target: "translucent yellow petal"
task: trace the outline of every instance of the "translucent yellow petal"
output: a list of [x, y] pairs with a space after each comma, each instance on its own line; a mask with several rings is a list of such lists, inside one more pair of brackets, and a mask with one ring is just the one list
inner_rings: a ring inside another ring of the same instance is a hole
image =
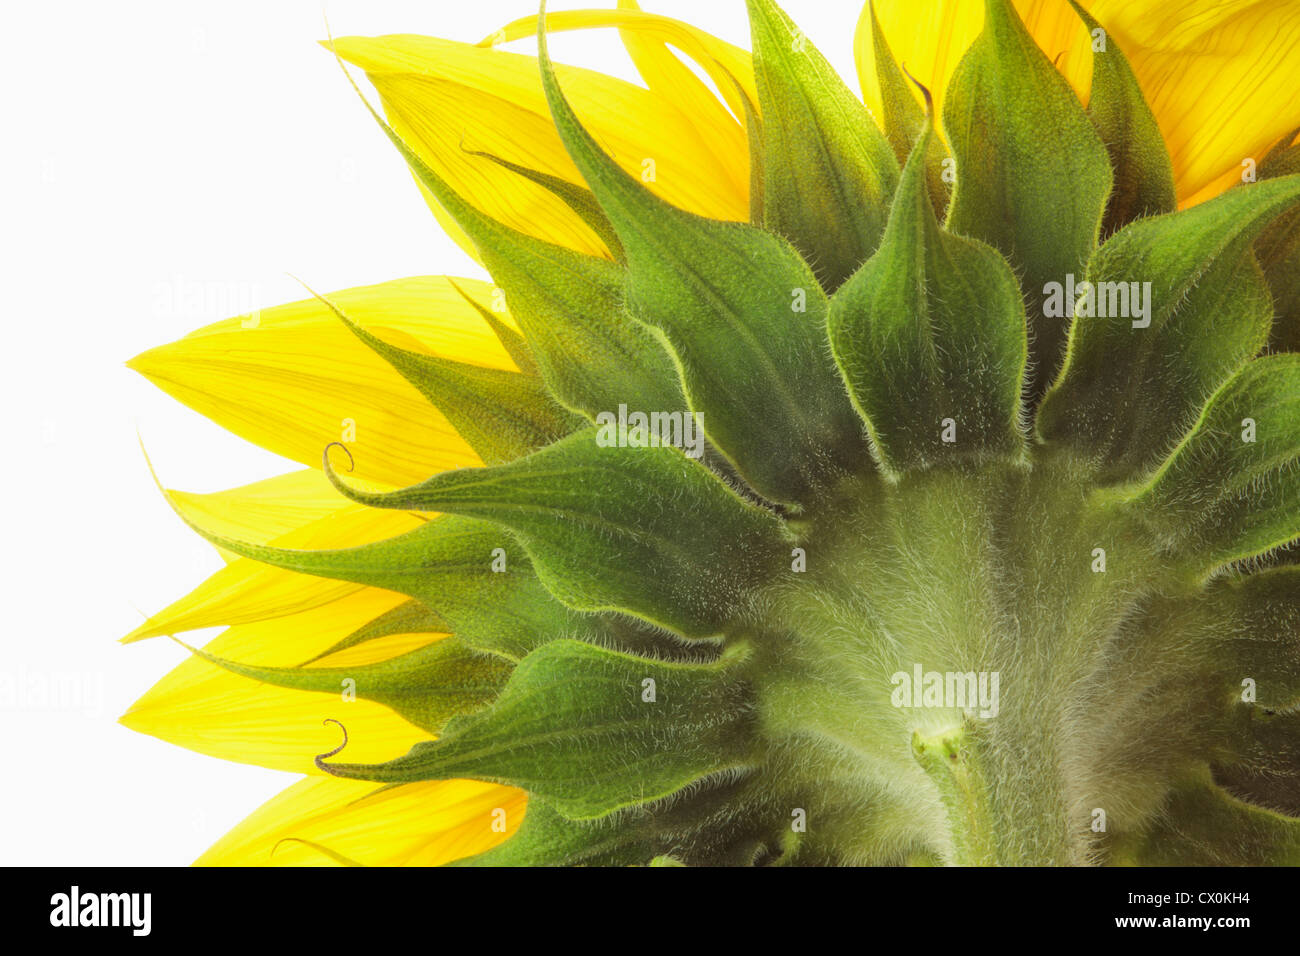
[[[1084, 4], [1128, 57], [1169, 148], [1182, 207], [1210, 198], [1239, 181], [1243, 159], [1259, 159], [1273, 143], [1300, 124], [1300, 98], [1295, 94], [1300, 75], [1300, 5], [1290, 0], [1191, 0], [1178, 4], [1121, 0], [1093, 0]], [[939, 109], [952, 70], [983, 24], [983, 0], [876, 0], [875, 9], [895, 57], [934, 92]], [[1091, 41], [1065, 0], [1016, 0], [1016, 6], [1036, 40], [1086, 103], [1091, 74]], [[880, 109], [868, 10], [865, 6], [855, 36], [855, 53], [865, 101], [875, 112]]]
[[[895, 59], [932, 92], [937, 116], [941, 114], [949, 80], [964, 53], [983, 27], [984, 0], [876, 0], [875, 11]], [[1017, 10], [1039, 45], [1083, 99], [1087, 96], [1092, 71], [1088, 34], [1067, 0], [1014, 0]], [[854, 38], [854, 55], [865, 102], [875, 115], [880, 117], [881, 101], [875, 65], [869, 5], [863, 5]]]
[[[698, 123], [708, 122], [715, 133], [730, 136], [729, 156], [747, 151], [747, 141], [740, 126], [747, 108], [732, 85], [740, 85], [756, 110], [759, 106], [750, 53], [680, 21], [643, 12], [636, 0], [618, 0], [617, 14], [624, 18], [619, 27], [624, 44], [646, 84], [676, 102]], [[716, 97], [671, 50], [676, 47], [693, 60], [709, 77], [732, 112], [724, 110]]]
[[[279, 569], [241, 557], [214, 573], [190, 593], [154, 615], [124, 638], [125, 642], [213, 626], [238, 624], [277, 618], [325, 605], [361, 589], [359, 585]], [[303, 550], [350, 547], [394, 536], [418, 527], [422, 519], [408, 513], [366, 508], [352, 503], [301, 528], [271, 540], [276, 546]]]
[[[525, 233], [593, 255], [609, 255], [601, 242], [571, 209], [547, 190], [471, 152], [478, 150], [581, 185], [582, 180], [553, 128], [534, 57], [428, 37], [399, 35], [376, 38], [344, 38], [333, 41], [339, 56], [365, 70], [379, 93], [394, 129], [460, 193], [489, 215]], [[583, 69], [559, 66], [563, 87], [590, 131], [626, 170], [645, 179], [652, 170], [649, 188], [676, 205], [717, 219], [748, 219], [748, 180], [746, 154], [740, 153], [734, 162], [720, 162], [702, 131], [665, 96], [612, 77]]]
[[1195, 0], [1181, 5], [1153, 5], [1140, 17], [1130, 6], [1109, 0], [1097, 4], [1096, 17], [1119, 37], [1155, 115], [1172, 157], [1181, 205], [1190, 205], [1194, 197], [1207, 198], [1240, 181], [1243, 159], [1259, 160], [1276, 141], [1300, 125], [1300, 6], [1291, 0]]
[[[339, 695], [279, 688], [231, 673], [199, 657], [188, 657], [139, 699], [120, 720], [130, 728], [207, 755], [293, 772], [319, 773], [312, 758], [337, 746], [341, 738], [338, 727], [324, 724], [326, 717], [342, 722], [349, 733], [348, 758], [363, 762], [387, 760], [404, 753], [415, 743], [429, 736], [382, 705], [363, 700], [345, 700]], [[376, 589], [363, 589], [323, 605], [288, 616], [230, 627], [206, 646], [211, 653], [238, 661], [270, 666], [301, 665], [405, 599]], [[318, 661], [314, 666], [358, 665], [385, 659], [442, 638], [440, 634], [394, 635], [363, 644]]]
[[220, 670], [214, 664], [197, 663], [213, 672], [211, 680], [198, 680], [191, 693], [174, 693], [165, 679], [119, 719], [128, 728], [211, 757], [291, 772], [318, 774], [313, 758], [334, 749], [341, 741], [341, 729], [325, 720], [338, 720], [346, 727], [349, 737], [346, 760], [362, 763], [385, 762], [407, 753], [414, 744], [431, 737], [380, 704], [364, 700], [344, 701], [333, 695], [271, 687]]
[[1229, 188], [1242, 182], [1241, 175], [1243, 171], [1242, 167], [1238, 166], [1230, 168], [1196, 192], [1186, 195], [1179, 195], [1179, 208], [1188, 208], [1215, 197]]
[[[549, 118], [499, 97], [438, 79], [399, 75], [372, 77], [393, 130], [467, 199], [494, 218], [526, 234], [597, 257], [611, 258], [605, 243], [573, 210], [546, 189], [487, 159], [471, 155], [471, 151], [485, 153], [541, 172], [574, 181], [576, 173], [563, 167], [568, 159], [539, 148], [555, 136]], [[481, 262], [476, 247], [423, 184], [416, 184], [444, 231]]]
[[[941, 116], [948, 78], [968, 46], [979, 33], [983, 22], [983, 0], [875, 0], [875, 12], [895, 60], [930, 90], [934, 98], [936, 115]], [[854, 38], [854, 53], [864, 100], [879, 123], [882, 116], [882, 103], [875, 65], [869, 3], [862, 8]]]
[[361, 666], [392, 658], [418, 649], [438, 640], [445, 638], [448, 634], [413, 633], [409, 634], [394, 634], [369, 640], [351, 647], [323, 656], [311, 666], [330, 667]]
[[[196, 865], [232, 866], [265, 865], [336, 866], [330, 857], [302, 841], [317, 844], [363, 865], [437, 865], [487, 850], [511, 836], [523, 818], [527, 796], [513, 788], [467, 780], [421, 782], [383, 789], [372, 783], [326, 777], [302, 780], [263, 805], [200, 857]], [[503, 815], [504, 829], [493, 829]]]
[[169, 490], [168, 496], [190, 519], [206, 529], [222, 536], [243, 540], [265, 542], [330, 515], [349, 503], [329, 482], [320, 470], [304, 469], [220, 492], [203, 494]]
[[[756, 109], [758, 102], [750, 53], [681, 21], [642, 11], [635, 0], [619, 0], [617, 10], [554, 11], [548, 14], [547, 25], [549, 32], [617, 26], [630, 56], [648, 87], [679, 107], [702, 132], [718, 160], [732, 168], [748, 169], [748, 143], [741, 121], [745, 115], [745, 105], [735, 88], [738, 83]], [[534, 37], [538, 29], [536, 16], [514, 20], [482, 42], [480, 46]], [[674, 47], [696, 62], [711, 80], [730, 108], [730, 113], [713, 93], [669, 48]]]
[[[267, 309], [254, 316], [232, 318], [197, 331], [173, 343], [146, 352], [127, 363], [165, 391], [240, 436], [288, 458], [319, 468], [323, 449], [332, 441], [345, 441], [354, 456], [357, 477], [399, 486], [419, 481], [438, 471], [480, 463], [446, 419], [388, 364], [354, 336], [322, 302], [312, 299]], [[329, 298], [363, 325], [376, 324], [406, 332], [437, 354], [488, 367], [515, 368], [510, 358], [480, 314], [442, 277], [419, 277], [333, 293]]]
[[[621, 33], [640, 39], [653, 39], [659, 44], [668, 44], [682, 51], [705, 71], [735, 115], [742, 118], [745, 109], [728, 80], [734, 79], [757, 108], [758, 100], [751, 52], [720, 39], [687, 23], [641, 10], [636, 0], [618, 0], [618, 10], [557, 10], [548, 12], [548, 32], [601, 27], [618, 27]], [[511, 22], [479, 44], [485, 46], [534, 37], [537, 31], [536, 16], [526, 16]], [[640, 72], [641, 66], [637, 54], [632, 54]], [[650, 72], [658, 73], [658, 65], [650, 67]]]

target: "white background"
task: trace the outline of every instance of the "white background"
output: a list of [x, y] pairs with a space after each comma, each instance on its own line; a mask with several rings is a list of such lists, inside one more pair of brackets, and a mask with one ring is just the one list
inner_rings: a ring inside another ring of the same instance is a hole
[[[153, 487], [137, 439], [138, 431], [167, 487], [213, 492], [299, 467], [237, 439], [171, 399], [122, 366], [132, 356], [219, 318], [304, 297], [291, 272], [316, 289], [333, 290], [417, 274], [482, 274], [437, 228], [400, 159], [356, 101], [329, 54], [319, 47], [326, 15], [334, 34], [426, 33], [474, 43], [511, 19], [537, 12], [530, 0], [359, 0], [5, 4], [0, 86], [5, 92], [0, 170], [0, 347], [3, 351], [2, 488], [0, 671], [20, 693], [0, 703], [0, 865], [183, 865], [296, 776], [204, 757], [128, 730], [115, 719], [186, 653], [164, 637], [123, 647], [117, 639], [221, 566], [215, 551], [181, 525]], [[790, 0], [786, 9], [856, 89], [851, 50], [859, 0]], [[643, 8], [687, 20], [748, 48], [743, 0], [642, 0]], [[635, 78], [614, 31], [555, 38], [555, 58]], [[83, 699], [74, 707], [34, 706], [24, 687], [72, 676]], [[552, 9], [613, 6], [613, 0], [551, 3]], [[216, 631], [188, 635], [201, 644]]]

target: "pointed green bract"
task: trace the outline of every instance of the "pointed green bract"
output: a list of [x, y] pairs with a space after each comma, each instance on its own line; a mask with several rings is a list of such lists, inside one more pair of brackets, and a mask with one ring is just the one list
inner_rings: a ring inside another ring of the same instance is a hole
[[1294, 818], [1300, 818], [1300, 712], [1293, 707], [1282, 713], [1256, 705], [1242, 704], [1236, 716], [1236, 734], [1231, 754], [1223, 754], [1213, 767], [1214, 779], [1235, 795], [1258, 806], [1286, 813]]
[[762, 120], [756, 105], [736, 82], [737, 95], [743, 104], [745, 111], [744, 117], [749, 161], [749, 191], [750, 225], [763, 228], [765, 220], [765, 144]]
[[616, 233], [590, 190], [558, 177], [525, 167], [485, 152], [469, 150], [469, 154], [487, 159], [546, 189], [566, 204], [598, 237], [608, 248], [615, 259], [621, 261], [623, 257], [621, 244]]
[[[927, 130], [927, 116], [913, 94], [914, 86], [906, 77], [894, 58], [874, 10], [874, 5], [868, 2], [868, 12], [871, 19], [873, 52], [883, 114], [880, 119], [886, 136], [900, 165], [907, 162], [917, 142]], [[931, 134], [926, 156], [926, 180], [936, 212], [941, 217], [946, 213], [950, 190], [943, 179], [943, 164], [949, 153], [939, 138]]]
[[586, 821], [569, 819], [542, 800], [529, 802], [523, 823], [512, 838], [485, 853], [455, 861], [454, 866], [496, 867], [567, 866], [633, 866], [645, 862], [650, 852], [639, 834], [622, 825], [616, 817]]
[[615, 810], [665, 797], [694, 781], [743, 767], [753, 758], [754, 738], [749, 728], [752, 719], [746, 686], [736, 673], [735, 660], [712, 666], [669, 664], [630, 656], [567, 640], [554, 642], [521, 660], [497, 701], [482, 711], [451, 721], [438, 741], [416, 745], [406, 756], [378, 765], [322, 763], [322, 767], [335, 775], [388, 782], [466, 777], [524, 787], [565, 816], [580, 819], [600, 817]]
[[1069, 1], [1092, 36], [1093, 66], [1088, 114], [1110, 156], [1115, 181], [1103, 222], [1103, 233], [1108, 234], [1138, 218], [1172, 212], [1178, 207], [1172, 163], [1155, 119], [1126, 58], [1114, 40], [1095, 19], [1074, 0]]
[[1231, 717], [1230, 751], [1219, 755], [1221, 766], [1263, 771], [1269, 775], [1283, 776], [1293, 780], [1300, 779], [1300, 710], [1293, 704], [1285, 710], [1275, 710], [1260, 703], [1238, 702]]
[[1235, 692], [1240, 692], [1243, 676], [1250, 676], [1255, 683], [1254, 692], [1258, 706], [1279, 709], [1291, 707], [1300, 702], [1300, 567], [1282, 567], [1262, 571], [1208, 592], [1205, 599], [1213, 608], [1220, 623], [1218, 633], [1226, 636], [1223, 656], [1225, 684]]
[[218, 547], [279, 568], [381, 588], [414, 597], [432, 609], [465, 644], [517, 660], [542, 643], [561, 637], [596, 638], [603, 633], [597, 621], [574, 614], [551, 597], [537, 578], [523, 549], [508, 533], [489, 523], [456, 516], [443, 516], [403, 535], [350, 549], [310, 551], [287, 550], [218, 537], [191, 523], [194, 529]]
[[809, 41], [771, 0], [748, 0], [757, 82], [764, 125], [764, 226], [789, 239], [813, 267], [826, 290], [834, 290], [873, 253], [882, 232], [898, 174], [897, 161], [890, 146], [863, 105]]
[[454, 280], [448, 280], [458, 293], [481, 315], [521, 373], [528, 375], [538, 375], [540, 372], [530, 346], [524, 336], [508, 325], [500, 318], [469, 294]]
[[1196, 780], [1174, 791], [1151, 828], [1120, 850], [1122, 861], [1148, 866], [1300, 866], [1300, 820], [1289, 817], [1241, 802], [1207, 780]]
[[[1255, 241], [1254, 250], [1269, 286], [1273, 298], [1274, 320], [1269, 345], [1272, 350], [1300, 352], [1300, 208], [1295, 208], [1278, 217]], [[1300, 143], [1292, 143], [1300, 130], [1295, 130], [1281, 140], [1259, 163], [1258, 173], [1261, 180], [1300, 174]]]
[[961, 60], [950, 82], [942, 120], [956, 163], [956, 183], [947, 224], [951, 231], [979, 239], [1002, 251], [1020, 277], [1030, 329], [1031, 396], [1039, 398], [1060, 367], [1069, 328], [1067, 319], [1044, 316], [1044, 285], [1081, 276], [1097, 241], [1111, 181], [1110, 159], [1073, 91], [1031, 38], [1009, 0], [986, 0], [984, 29]]
[[424, 647], [380, 662], [349, 667], [263, 667], [232, 661], [191, 648], [191, 652], [232, 673], [281, 687], [342, 696], [350, 692], [357, 697], [383, 704], [419, 728], [436, 734], [451, 717], [473, 711], [496, 698], [514, 666], [498, 656], [477, 653], [454, 637], [446, 637]]
[[1268, 809], [1293, 819], [1300, 818], [1300, 765], [1293, 765], [1287, 773], [1279, 773], [1275, 770], [1259, 771], [1242, 768], [1215, 768], [1214, 780], [1231, 796], [1257, 807]]
[[1220, 577], [1194, 596], [1161, 597], [1143, 612], [1140, 642], [1164, 652], [1177, 649], [1179, 673], [1192, 676], [1205, 709], [1215, 723], [1212, 733], [1222, 732], [1222, 702], [1240, 703], [1249, 678], [1249, 695], [1259, 708], [1281, 710], [1300, 702], [1300, 567], [1282, 566], [1234, 577]]
[[733, 865], [751, 863], [758, 849], [780, 840], [785, 815], [757, 802], [759, 778], [750, 773], [731, 779], [703, 782], [692, 788], [691, 799], [673, 798], [644, 806], [632, 807], [596, 820], [571, 820], [540, 800], [530, 803], [519, 832], [506, 843], [456, 864], [466, 866], [503, 866], [652, 865], [656, 855], [689, 846], [694, 865]]
[[[562, 95], [540, 36], [544, 85], [561, 138], [621, 236], [628, 259], [628, 306], [634, 316], [659, 330], [675, 355], [690, 408], [702, 415], [704, 432], [752, 487], [771, 499], [796, 504], [811, 498], [819, 486], [858, 466], [864, 449], [859, 426], [825, 346], [824, 321], [826, 298], [812, 273], [787, 243], [754, 227], [705, 219], [665, 204], [611, 161], [580, 124]], [[675, 411], [667, 406], [643, 411]]]
[[785, 561], [789, 551], [786, 534], [773, 514], [741, 500], [711, 472], [672, 446], [619, 447], [616, 427], [582, 430], [528, 457], [497, 467], [443, 472], [412, 488], [387, 494], [366, 494], [347, 488], [330, 472], [331, 479], [353, 499], [373, 506], [444, 511], [498, 522], [519, 535], [548, 591], [575, 609], [626, 611], [693, 637], [715, 635], [740, 611], [747, 595]]
[[487, 465], [508, 461], [544, 446], [576, 428], [583, 420], [555, 403], [538, 378], [517, 372], [473, 365], [399, 348], [356, 324], [330, 302], [322, 299], [358, 338], [390, 364], [448, 418], [450, 423]]
[[894, 471], [929, 467], [981, 455], [1021, 456], [1024, 443], [1019, 428], [1021, 387], [1027, 348], [1023, 305], [1014, 275], [997, 251], [977, 241], [943, 232], [935, 218], [924, 179], [930, 131], [926, 127], [903, 171], [886, 231], [876, 255], [833, 296], [828, 320], [831, 345], [855, 403], [868, 425], [879, 458]]
[[358, 628], [319, 654], [303, 662], [304, 666], [345, 649], [373, 640], [397, 634], [446, 632], [450, 627], [439, 615], [421, 601], [412, 599], [397, 606]]
[[1269, 295], [1249, 246], [1269, 222], [1300, 200], [1300, 176], [1233, 190], [1188, 210], [1135, 222], [1114, 235], [1095, 254], [1086, 275], [1088, 299], [1070, 304], [1067, 286], [1056, 299], [1059, 304], [1076, 312], [1065, 370], [1039, 410], [1038, 429], [1042, 438], [1069, 442], [1098, 457], [1108, 477], [1124, 477], [1163, 461], [1215, 390], [1266, 343], [1271, 315]]
[[[710, 221], [663, 202], [596, 147], [560, 91], [541, 37], [540, 77], [560, 136], [588, 187], [495, 159], [558, 197], [605, 239], [617, 263], [548, 245], [491, 222], [390, 134], [424, 186], [459, 219], [506, 292], [527, 339], [505, 318], [504, 299], [466, 296], [516, 363], [518, 373], [429, 360], [422, 345], [380, 323], [354, 331], [440, 407], [489, 466], [445, 473], [389, 495], [351, 489], [325, 464], [334, 485], [367, 505], [441, 512], [408, 534], [356, 548], [305, 553], [206, 536], [222, 549], [279, 567], [410, 596], [297, 668], [216, 662], [256, 681], [380, 700], [439, 739], [378, 766], [316, 758], [322, 771], [391, 783], [467, 776], [526, 788], [528, 812], [511, 838], [466, 865], [683, 865], [1265, 863], [1296, 861], [1300, 776], [1300, 354], [1255, 358], [1276, 304], [1273, 343], [1286, 342], [1296, 193], [1291, 136], [1260, 161], [1260, 182], [1175, 214], [1168, 157], [1121, 51], [1098, 45], [1088, 114], [1026, 34], [1008, 0], [988, 0], [987, 27], [955, 75], [947, 119], [960, 162], [957, 201], [945, 225], [948, 169], [930, 108], [923, 112], [870, 11], [885, 134], [861, 126], [863, 112], [769, 0], [751, 0], [764, 124], [747, 92], [745, 55], [624, 2], [610, 18], [635, 41], [655, 98], [724, 125], [742, 117], [749, 132], [752, 224]], [[252, 620], [270, 580], [241, 563], [163, 613], [150, 628]], [[429, 634], [425, 647], [379, 663], [340, 668], [341, 651], [395, 634]], [[173, 682], [127, 721], [171, 739], [183, 735], [158, 719]], [[670, 44], [704, 63], [732, 115], [673, 57]], [[256, 511], [307, 479], [233, 493]], [[880, 210], [867, 173], [905, 163]], [[525, 63], [491, 51], [462, 52], [486, 66]], [[621, 90], [631, 119], [646, 91]], [[189, 514], [219, 517], [215, 501], [194, 502]], [[1032, 444], [1021, 435], [1036, 404], [1039, 428]], [[1061, 375], [1059, 337], [1075, 318]], [[323, 844], [310, 844], [336, 863], [355, 863]]]
[[1300, 536], [1300, 355], [1278, 354], [1254, 360], [1214, 395], [1193, 431], [1146, 488], [1130, 505], [1171, 541], [1203, 574], [1229, 562], [1265, 552]]
[[868, 2], [868, 13], [871, 21], [873, 54], [883, 113], [880, 119], [886, 136], [900, 165], [907, 162], [918, 140], [924, 135], [927, 124], [926, 113], [913, 95], [913, 88], [896, 62], [874, 10], [874, 3]]
[[626, 316], [622, 306], [622, 270], [618, 265], [530, 237], [488, 217], [458, 194], [411, 149], [361, 96], [367, 108], [402, 155], [418, 179], [474, 242], [494, 279], [505, 290], [511, 313], [524, 331], [551, 395], [569, 408], [593, 416], [629, 400], [655, 408], [678, 405], [680, 392], [670, 359], [648, 331]]

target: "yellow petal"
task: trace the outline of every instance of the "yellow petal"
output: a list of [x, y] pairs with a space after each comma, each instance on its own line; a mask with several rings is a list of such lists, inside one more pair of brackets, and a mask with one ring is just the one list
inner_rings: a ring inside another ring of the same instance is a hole
[[[484, 152], [579, 185], [583, 182], [553, 126], [534, 57], [428, 37], [399, 35], [376, 38], [343, 38], [332, 42], [340, 57], [364, 69], [379, 93], [394, 130], [464, 197], [492, 217], [524, 233], [592, 255], [609, 256], [602, 242], [565, 203], [545, 189], [470, 151]], [[681, 110], [662, 95], [606, 75], [573, 67], [557, 66], [562, 84], [589, 130], [624, 168], [643, 179], [652, 159], [654, 178], [647, 185], [667, 202], [718, 219], [748, 219], [747, 153], [741, 152], [733, 162], [719, 162], [707, 138]], [[441, 211], [426, 192], [435, 213]]]
[[328, 516], [349, 503], [330, 483], [321, 471], [305, 469], [221, 492], [202, 494], [171, 490], [167, 493], [173, 503], [191, 520], [215, 534], [240, 540], [265, 542]]
[[[367, 782], [325, 777], [300, 781], [261, 807], [200, 857], [196, 865], [238, 866], [257, 865], [336, 865], [330, 857], [306, 843], [280, 841], [310, 841], [356, 862], [370, 866], [437, 865], [488, 850], [513, 834], [522, 819], [526, 803], [525, 793], [513, 788], [467, 780], [419, 782], [384, 789]], [[504, 830], [493, 829], [502, 816], [504, 812]]]
[[[1085, 5], [1129, 59], [1171, 154], [1180, 206], [1185, 207], [1210, 198], [1239, 181], [1243, 159], [1259, 159], [1277, 140], [1300, 124], [1300, 98], [1294, 94], [1300, 69], [1300, 6], [1290, 0], [1192, 0], [1178, 4], [1121, 0], [1093, 0]], [[894, 56], [934, 93], [938, 110], [954, 67], [983, 25], [983, 0], [876, 0], [875, 9]], [[1091, 40], [1065, 0], [1017, 0], [1015, 4], [1035, 40], [1086, 103], [1091, 75]], [[864, 7], [855, 38], [855, 55], [866, 104], [879, 114], [880, 98], [871, 46], [869, 10]]]
[[[323, 449], [331, 442], [343, 440], [354, 455], [356, 477], [398, 486], [416, 483], [439, 471], [481, 463], [444, 417], [388, 364], [353, 335], [324, 303], [311, 299], [220, 322], [136, 357], [127, 364], [178, 399], [236, 434], [293, 460], [319, 468]], [[481, 316], [444, 277], [419, 277], [333, 293], [329, 298], [362, 325], [380, 324], [409, 334], [435, 353], [478, 365], [513, 369], [515, 365]]]
[[[948, 79], [962, 55], [981, 29], [983, 21], [983, 0], [876, 0], [874, 10], [895, 60], [930, 91], [934, 99], [935, 113], [941, 117]], [[871, 24], [871, 3], [862, 8], [854, 38], [854, 53], [864, 100], [878, 122], [882, 121], [882, 101], [876, 73]]]
[[[632, 60], [649, 88], [680, 107], [685, 115], [699, 127], [718, 160], [734, 168], [748, 169], [748, 143], [741, 121], [747, 110], [735, 86], [739, 85], [755, 110], [759, 106], [750, 53], [681, 21], [641, 11], [636, 0], [619, 0], [617, 10], [550, 11], [547, 17], [547, 32], [608, 27], [617, 27]], [[537, 16], [530, 16], [511, 22], [482, 42], [480, 46], [536, 37]], [[710, 78], [732, 112], [726, 110], [711, 90], [669, 49], [674, 46], [697, 63]]]
[[[1259, 160], [1273, 144], [1300, 124], [1300, 6], [1290, 0], [1195, 0], [1175, 6], [1155, 4], [1128, 5], [1110, 0], [1096, 4], [1095, 16], [1118, 36], [1151, 107], [1171, 153], [1181, 206], [1191, 205], [1241, 181], [1243, 159]], [[1134, 6], [1145, 8], [1139, 16]]]
[[[984, 0], [875, 0], [875, 12], [895, 60], [932, 92], [936, 113], [940, 118], [949, 80], [964, 53], [983, 28]], [[1029, 32], [1082, 98], [1086, 98], [1091, 77], [1091, 54], [1086, 29], [1066, 0], [1015, 0], [1015, 5]], [[881, 116], [881, 99], [874, 58], [869, 4], [863, 7], [854, 36], [854, 53], [864, 100], [878, 120]]]
[[[132, 729], [214, 757], [287, 771], [318, 774], [313, 757], [336, 747], [342, 738], [338, 727], [323, 723], [328, 718], [341, 721], [349, 733], [348, 760], [373, 763], [398, 757], [429, 736], [382, 705], [366, 700], [345, 700], [339, 695], [274, 687], [225, 670], [201, 658], [189, 656], [133, 704], [120, 721]], [[301, 665], [406, 599], [375, 589], [363, 589], [323, 605], [285, 617], [230, 627], [206, 646], [211, 653], [234, 660], [268, 666]], [[314, 666], [359, 665], [395, 656], [438, 639], [444, 635], [395, 635], [371, 641], [318, 661]]]
[[[363, 589], [360, 585], [284, 570], [240, 557], [212, 575], [189, 594], [158, 612], [124, 638], [124, 642], [220, 625], [230, 625], [278, 618], [325, 605]], [[409, 513], [368, 508], [350, 503], [320, 519], [269, 541], [279, 547], [303, 550], [352, 547], [404, 533], [420, 525], [421, 519]], [[377, 592], [397, 600], [391, 592]]]

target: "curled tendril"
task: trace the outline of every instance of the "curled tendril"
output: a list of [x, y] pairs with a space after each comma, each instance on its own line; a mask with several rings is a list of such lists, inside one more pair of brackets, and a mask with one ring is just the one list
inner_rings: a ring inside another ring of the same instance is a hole
[[349, 462], [347, 470], [350, 472], [353, 471], [355, 462], [352, 454], [344, 443], [337, 441], [333, 441], [326, 445], [323, 454], [323, 461], [324, 467], [327, 472], [332, 471], [332, 466], [329, 460], [329, 452], [331, 448], [338, 447], [344, 451], [348, 458]]
[[322, 723], [327, 725], [332, 723], [338, 726], [342, 732], [343, 739], [339, 746], [332, 750], [322, 754], [317, 755], [314, 759], [316, 766], [323, 771], [328, 773], [332, 773], [330, 767], [324, 763], [325, 760], [334, 756], [341, 752], [348, 745], [348, 735], [346, 729], [342, 723], [335, 719], [331, 718], [326, 718]]

